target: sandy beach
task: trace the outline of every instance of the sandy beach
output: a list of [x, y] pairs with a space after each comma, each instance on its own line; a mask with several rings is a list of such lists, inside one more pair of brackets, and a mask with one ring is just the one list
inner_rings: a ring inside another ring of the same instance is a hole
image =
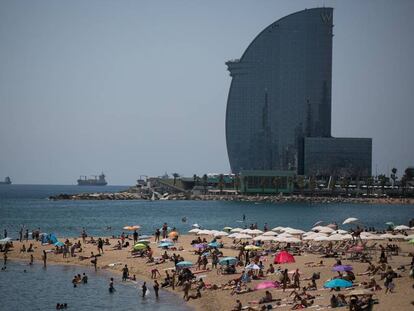
[[[296, 262], [288, 264], [274, 264], [275, 268], [280, 267], [290, 271], [298, 268], [300, 272], [301, 286], [305, 286], [311, 281], [303, 279], [310, 278], [314, 272], [320, 272], [320, 278], [316, 281], [318, 290], [308, 291], [314, 298], [310, 309], [323, 310], [328, 308], [332, 294], [344, 293], [345, 295], [351, 291], [343, 288], [340, 292], [332, 292], [328, 289], [323, 289], [323, 284], [337, 274], [331, 270], [339, 257], [344, 265], [352, 265], [356, 277], [355, 284], [371, 281], [369, 275], [358, 276], [366, 270], [369, 264], [356, 261], [348, 260], [349, 254], [344, 254], [337, 258], [323, 258], [317, 254], [304, 253], [295, 257]], [[395, 288], [393, 293], [385, 293], [384, 283], [379, 274], [374, 275], [375, 279], [382, 289], [374, 292], [373, 299], [378, 299], [379, 303], [374, 305], [374, 310], [413, 310], [414, 306], [410, 303], [414, 296], [413, 280], [409, 275], [409, 267], [411, 259], [410, 253], [414, 253], [414, 246], [404, 242], [396, 242], [402, 248], [398, 255], [388, 256], [388, 264], [402, 277], [394, 278]], [[157, 268], [162, 275], [156, 278], [161, 283], [165, 277], [165, 271], [174, 269], [174, 262], [168, 260], [164, 263], [155, 265], [146, 263], [147, 258], [131, 258], [131, 247], [113, 250], [119, 239], [115, 238], [109, 238], [110, 246], [104, 245], [104, 254], [98, 257], [97, 268], [115, 272], [119, 276], [115, 282], [121, 282], [122, 267], [127, 263], [130, 275], [136, 274], [137, 279], [149, 282], [149, 287], [152, 291], [151, 269]], [[264, 296], [266, 290], [256, 290], [242, 294], [231, 294], [232, 290], [220, 289], [202, 289], [201, 298], [189, 301], [188, 304], [196, 310], [232, 310], [237, 298], [241, 301], [242, 305], [257, 308], [262, 306], [248, 302], [257, 301]], [[54, 245], [43, 245], [39, 242], [30, 240], [26, 242], [13, 241], [14, 248], [8, 252], [8, 260], [18, 259], [29, 263], [31, 253], [38, 264], [42, 264], [42, 256], [43, 250], [54, 250]], [[80, 260], [80, 258], [90, 256], [91, 252], [98, 253], [97, 246], [93, 244], [83, 243], [81, 238], [69, 238], [70, 243], [74, 243], [80, 240], [82, 244], [82, 252], [76, 252], [74, 257], [63, 258], [63, 254], [56, 254], [48, 251], [47, 263], [82, 265], [92, 267], [91, 259]], [[241, 276], [244, 267], [237, 267], [237, 274], [224, 275], [218, 274], [216, 269], [211, 267], [211, 259], [209, 259], [208, 270], [197, 274], [196, 266], [192, 269], [198, 277], [202, 277], [205, 283], [220, 285]], [[185, 234], [180, 236], [176, 244], [177, 250], [167, 250], [168, 255], [175, 253], [180, 255], [187, 261], [196, 263], [198, 256], [194, 254], [195, 248], [189, 243], [198, 236]], [[285, 293], [281, 288], [269, 289], [274, 299], [280, 299], [280, 306], [276, 306], [276, 302], [270, 303], [278, 310], [291, 310], [293, 306], [293, 296], [288, 297], [292, 290], [288, 288]], [[220, 249], [224, 256], [238, 256], [239, 250], [230, 247], [234, 244], [232, 239], [225, 237], [222, 240], [224, 247]], [[247, 287], [252, 289], [259, 283], [269, 280], [278, 280], [277, 274], [265, 275], [261, 280], [253, 280], [247, 283]], [[154, 252], [153, 257], [158, 258], [164, 253], [164, 249], [158, 248], [152, 236], [150, 245]], [[270, 255], [261, 258], [266, 270], [273, 261], [274, 256]], [[34, 247], [34, 253], [20, 252], [23, 243], [27, 249], [32, 242]], [[173, 289], [169, 286], [165, 289], [174, 292], [182, 297], [183, 293], [181, 286]], [[372, 263], [377, 264], [380, 252], [378, 251], [373, 254]], [[196, 293], [195, 284], [193, 284], [189, 295]], [[401, 265], [405, 266], [406, 270], [397, 270]], [[59, 241], [65, 242], [66, 237], [59, 237]], [[385, 246], [387, 241], [379, 241], [376, 246], [381, 243]], [[337, 310], [348, 310], [350, 307], [342, 307]], [[323, 259], [323, 266], [316, 265]], [[210, 242], [211, 237], [202, 235]], [[362, 289], [363, 285], [355, 288]], [[126, 240], [133, 244], [132, 240]]]

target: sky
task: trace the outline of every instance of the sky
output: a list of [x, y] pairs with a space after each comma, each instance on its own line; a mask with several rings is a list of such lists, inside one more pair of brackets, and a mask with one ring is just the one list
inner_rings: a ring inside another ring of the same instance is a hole
[[326, 6], [334, 8], [334, 30], [332, 98], [332, 135], [339, 137], [373, 137], [373, 173], [388, 173], [395, 166], [400, 173], [408, 166], [414, 166], [414, 0], [326, 1], [168, 0], [164, 1], [90, 0], [57, 1], [53, 0], [0, 0], [0, 179], [9, 175], [16, 184], [75, 184], [79, 175], [92, 175], [104, 171], [111, 185], [132, 185], [140, 175], [158, 176], [168, 172], [189, 176], [211, 172], [230, 172], [225, 139], [225, 110], [231, 78], [226, 70], [225, 61], [240, 57], [257, 34], [274, 21], [288, 14], [307, 8]]

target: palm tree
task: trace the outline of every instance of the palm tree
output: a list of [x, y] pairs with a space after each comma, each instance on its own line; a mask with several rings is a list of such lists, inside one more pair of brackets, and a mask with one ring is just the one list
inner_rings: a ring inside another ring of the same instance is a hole
[[203, 182], [204, 194], [208, 193], [207, 192], [208, 178], [207, 174], [204, 174], [202, 178]]
[[174, 180], [173, 183], [175, 187], [176, 184], [176, 180], [180, 175], [177, 173], [173, 173], [172, 175], [173, 175]]
[[280, 182], [280, 178], [276, 176], [277, 177], [274, 177], [272, 181], [273, 185], [275, 188], [275, 194], [277, 195], [279, 191]]
[[219, 177], [218, 185], [220, 190], [220, 194], [221, 194], [223, 193], [224, 183], [225, 185], [224, 176], [223, 174], [220, 174]]
[[396, 182], [397, 177], [396, 173], [397, 175], [397, 170], [396, 168], [392, 168], [391, 172], [392, 170], [392, 172], [391, 176], [390, 176], [393, 181], [393, 187], [395, 186], [395, 182]]
[[262, 189], [262, 193], [263, 195], [265, 191], [266, 181], [266, 177], [263, 176], [261, 179], [260, 184]]
[[240, 176], [237, 174], [236, 174], [233, 180], [234, 182], [234, 187], [238, 193], [238, 191], [240, 186]]
[[378, 176], [379, 182], [380, 180], [381, 189], [381, 193], [384, 194], [384, 190], [386, 183], [386, 176], [383, 174], [382, 174]]

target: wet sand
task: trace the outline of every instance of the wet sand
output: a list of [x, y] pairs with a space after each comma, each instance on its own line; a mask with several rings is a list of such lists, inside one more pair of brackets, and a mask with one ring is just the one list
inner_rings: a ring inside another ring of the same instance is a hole
[[[410, 302], [414, 300], [414, 280], [409, 277], [409, 269], [402, 272], [395, 269], [402, 265], [409, 265], [411, 261], [410, 252], [414, 254], [414, 246], [404, 242], [398, 242], [402, 250], [399, 255], [388, 258], [388, 263], [403, 277], [394, 279], [395, 285], [395, 293], [385, 294], [385, 290], [380, 276], [376, 274], [375, 279], [383, 289], [375, 292], [374, 298], [378, 298], [379, 304], [374, 305], [374, 310], [413, 310], [414, 306]], [[139, 280], [148, 281], [150, 290], [152, 290], [151, 271], [155, 266], [162, 275], [156, 279], [160, 282], [164, 280], [165, 270], [174, 268], [174, 263], [170, 261], [154, 266], [146, 263], [147, 258], [132, 258], [130, 248], [124, 248], [120, 250], [111, 250], [119, 239], [110, 239], [111, 246], [104, 246], [104, 254], [98, 258], [98, 268], [113, 272], [119, 275], [117, 282], [121, 282], [121, 270], [127, 263], [131, 277], [134, 273]], [[310, 282], [302, 279], [311, 277], [313, 272], [321, 272], [321, 278], [317, 280], [318, 290], [308, 292], [316, 297], [312, 309], [320, 310], [327, 309], [332, 292], [323, 288], [324, 282], [335, 275], [331, 270], [337, 259], [332, 258], [320, 258], [321, 255], [307, 254], [295, 257], [296, 263], [279, 265], [290, 270], [299, 268], [301, 272], [302, 286]], [[231, 295], [231, 290], [210, 290], [206, 289], [201, 291], [202, 298], [187, 302], [196, 310], [231, 310], [235, 303], [236, 299], [240, 299], [243, 305], [247, 307], [249, 301], [256, 301], [264, 296], [265, 290], [260, 290], [238, 295]], [[39, 242], [30, 241], [21, 243], [13, 241], [14, 249], [8, 253], [9, 260], [19, 259], [29, 263], [31, 254], [33, 254], [36, 261], [41, 261], [43, 250], [50, 250], [54, 249], [53, 245], [42, 246]], [[90, 256], [91, 252], [98, 253], [96, 245], [82, 243], [82, 253], [76, 253], [76, 257], [63, 258], [62, 254], [48, 253], [47, 261], [59, 264], [72, 264], [92, 267], [90, 259], [80, 260], [79, 256]], [[196, 262], [198, 257], [193, 253], [194, 248], [189, 243], [197, 237], [193, 235], [182, 235], [175, 246], [185, 249], [181, 251], [168, 251], [169, 256], [174, 252], [183, 256], [185, 260]], [[211, 270], [211, 264], [209, 264], [210, 271], [201, 273], [196, 275], [202, 276], [206, 284], [223, 284], [230, 280], [240, 276], [243, 267], [238, 267], [239, 274], [229, 275], [218, 275], [215, 269]], [[282, 305], [275, 309], [280, 310], [291, 310], [293, 297], [287, 297], [292, 290], [288, 289], [284, 292], [280, 289], [269, 289], [274, 298], [282, 299]], [[231, 248], [232, 240], [228, 238], [223, 238], [224, 246], [222, 250], [225, 256], [237, 256], [239, 251]], [[365, 271], [368, 264], [342, 259], [342, 264], [348, 264], [353, 266], [356, 275]], [[253, 289], [255, 285], [266, 280], [277, 280], [277, 275], [270, 275], [261, 280], [254, 280], [248, 283], [248, 287]], [[34, 253], [28, 253], [20, 253], [21, 244], [25, 244], [27, 249], [30, 243], [34, 243]], [[155, 246], [154, 238], [151, 238], [151, 246], [154, 251], [154, 257], [159, 257], [165, 251]], [[308, 267], [305, 263], [313, 262], [318, 263], [320, 259], [324, 261], [325, 267]], [[369, 281], [369, 275], [356, 276], [356, 283]], [[263, 262], [266, 270], [273, 261], [273, 257], [268, 255]], [[183, 292], [181, 288], [172, 289], [169, 287], [165, 289], [182, 296]], [[374, 257], [374, 262], [378, 261], [379, 251]], [[347, 294], [350, 290], [341, 290], [341, 293]], [[348, 307], [342, 307], [337, 310], [348, 310]], [[71, 238], [71, 243], [80, 240]], [[190, 295], [195, 294], [195, 290], [191, 289]], [[64, 237], [60, 237], [59, 241], [65, 241]], [[114, 263], [120, 263], [113, 266], [107, 266]], [[206, 236], [207, 241], [211, 237]], [[383, 246], [387, 243], [382, 241]]]

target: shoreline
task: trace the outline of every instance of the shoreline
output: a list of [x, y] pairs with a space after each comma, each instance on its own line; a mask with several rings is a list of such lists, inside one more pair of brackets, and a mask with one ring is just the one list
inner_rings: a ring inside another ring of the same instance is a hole
[[[356, 204], [375, 204], [398, 205], [414, 205], [414, 198], [392, 197], [355, 197], [333, 196], [316, 196], [294, 195], [267, 195], [263, 194], [251, 195], [234, 195], [230, 194], [216, 195], [190, 195], [186, 196], [181, 194], [176, 195], [170, 195], [164, 199], [155, 201], [192, 201], [225, 201], [280, 204], [287, 203], [310, 203], [333, 204], [337, 203]], [[47, 199], [54, 201], [86, 201], [90, 200], [117, 201], [132, 201], [136, 200], [143, 201], [149, 201], [148, 198], [136, 193], [126, 192], [119, 192], [117, 193], [91, 193], [69, 194], [62, 194], [51, 196]]]
[[[152, 290], [151, 268], [157, 268], [161, 274], [157, 279], [160, 284], [164, 278], [166, 269], [174, 268], [174, 262], [168, 261], [159, 265], [149, 265], [145, 263], [146, 259], [138, 258], [132, 258], [130, 254], [130, 248], [124, 248], [120, 250], [110, 250], [111, 247], [117, 243], [118, 239], [110, 239], [111, 246], [104, 246], [104, 254], [98, 258], [98, 271], [106, 272], [115, 276], [116, 283], [121, 281], [121, 271], [125, 263], [129, 265], [130, 275], [136, 274], [137, 281], [148, 282], [148, 288]], [[230, 310], [234, 304], [236, 299], [240, 299], [247, 306], [249, 301], [256, 301], [263, 296], [264, 291], [254, 291], [241, 295], [231, 295], [230, 291], [220, 290], [203, 290], [201, 298], [184, 303], [187, 307], [197, 311], [206, 310]], [[397, 280], [396, 294], [386, 296], [383, 291], [377, 293], [380, 303], [374, 310], [388, 310], [393, 307], [394, 299], [399, 299], [398, 310], [409, 310], [408, 303], [413, 290], [411, 286], [413, 282], [408, 276], [408, 272], [404, 272], [403, 277]], [[305, 253], [300, 256], [295, 257], [296, 263], [288, 265], [281, 265], [291, 270], [298, 267], [304, 277], [309, 277], [314, 271], [322, 273], [321, 280], [318, 280], [318, 288], [321, 288], [328, 277], [332, 277], [331, 266], [336, 262], [334, 258], [323, 259], [324, 267], [310, 267], [306, 264], [310, 262], [318, 263], [321, 259], [319, 255]], [[77, 257], [63, 258], [62, 254], [56, 254], [48, 253], [48, 263], [59, 265], [69, 265], [94, 269], [89, 259], [79, 260], [79, 256], [88, 255], [92, 252], [97, 253], [96, 245], [82, 243], [82, 253], [76, 253]], [[22, 263], [30, 261], [30, 253], [19, 253], [22, 244], [27, 245], [33, 243], [35, 247], [33, 254], [36, 262], [42, 264], [41, 254], [44, 249], [54, 249], [53, 245], [42, 246], [39, 242], [30, 241], [26, 242], [13, 241], [14, 247], [8, 254], [10, 260], [17, 260]], [[197, 236], [191, 235], [181, 235], [176, 246], [184, 248], [181, 250], [168, 251], [169, 255], [176, 253], [193, 262], [197, 261], [197, 256], [192, 253], [194, 249], [189, 243]], [[238, 274], [232, 275], [220, 275], [209, 265], [210, 270], [198, 274], [207, 283], [221, 285], [239, 276], [242, 269], [238, 268]], [[411, 259], [407, 254], [414, 251], [414, 247], [405, 242], [397, 242], [405, 251], [389, 260], [394, 269], [401, 265], [407, 265]], [[319, 295], [315, 303], [325, 308], [329, 303], [330, 293], [326, 290], [320, 289], [316, 292], [309, 292]], [[223, 237], [225, 248], [221, 249], [225, 256], [237, 256], [238, 250], [231, 248], [232, 240]], [[290, 291], [283, 293], [279, 288], [271, 291], [274, 296], [288, 303]], [[353, 264], [355, 273], [362, 273], [366, 268], [367, 264], [343, 260], [345, 264]], [[182, 299], [183, 292], [181, 287], [174, 290], [169, 287], [163, 289], [174, 294], [178, 299]], [[154, 251], [154, 257], [158, 257], [165, 251], [156, 247], [153, 236], [151, 238], [151, 246]], [[272, 262], [272, 257], [264, 257], [263, 261], [267, 269]], [[369, 277], [358, 276], [358, 281], [369, 281]], [[286, 306], [277, 309], [283, 310], [290, 310], [291, 304]], [[81, 238], [69, 238], [70, 242], [81, 240]], [[259, 281], [252, 281], [252, 284], [248, 284], [249, 289]], [[266, 277], [266, 279], [275, 279], [274, 275]], [[107, 265], [113, 263], [120, 263], [111, 267]], [[195, 294], [194, 287], [189, 294]], [[382, 287], [382, 282], [378, 277], [378, 282]], [[346, 294], [348, 291], [340, 291]], [[66, 240], [61, 237], [61, 241]], [[307, 281], [303, 281], [304, 286]]]

